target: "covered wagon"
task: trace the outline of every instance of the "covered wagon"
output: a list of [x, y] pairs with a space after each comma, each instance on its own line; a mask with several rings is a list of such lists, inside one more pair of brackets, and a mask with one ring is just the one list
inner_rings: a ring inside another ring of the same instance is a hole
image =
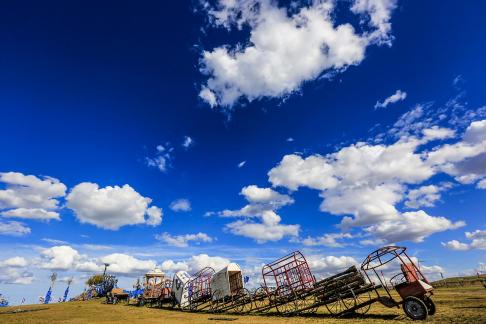
[[244, 286], [244, 282], [241, 269], [237, 263], [230, 263], [224, 268], [214, 274], [211, 279], [211, 288], [212, 292], [211, 303], [211, 307], [212, 311], [220, 312], [225, 311], [230, 311], [238, 313], [246, 312], [250, 311], [252, 307], [251, 294]]
[[143, 293], [138, 298], [138, 305], [141, 306], [148, 303], [152, 306], [155, 305], [159, 306], [165, 302], [171, 301], [171, 280], [159, 269], [157, 268], [145, 274], [144, 279], [144, 289]]

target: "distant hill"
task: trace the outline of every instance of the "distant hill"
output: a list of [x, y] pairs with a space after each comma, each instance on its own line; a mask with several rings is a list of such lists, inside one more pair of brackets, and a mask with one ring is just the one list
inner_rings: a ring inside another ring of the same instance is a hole
[[432, 282], [432, 285], [437, 288], [442, 287], [457, 287], [472, 286], [479, 285], [477, 286], [484, 285], [486, 288], [486, 275], [480, 275], [479, 278], [476, 274], [475, 276], [471, 276], [455, 277], [447, 278], [440, 280]]

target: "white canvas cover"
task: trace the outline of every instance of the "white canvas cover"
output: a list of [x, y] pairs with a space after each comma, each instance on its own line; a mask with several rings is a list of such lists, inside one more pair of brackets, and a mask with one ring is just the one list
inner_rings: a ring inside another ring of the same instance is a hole
[[189, 296], [188, 287], [186, 284], [191, 278], [191, 276], [185, 271], [180, 271], [175, 274], [173, 278], [172, 291], [174, 292], [174, 296], [178, 304], [184, 306], [189, 302]]
[[231, 272], [232, 273], [238, 272], [241, 277], [241, 269], [238, 264], [234, 263], [230, 263], [224, 268], [214, 274], [211, 280], [211, 289], [213, 293], [213, 300], [217, 300], [226, 296], [231, 296], [231, 289], [229, 277]]

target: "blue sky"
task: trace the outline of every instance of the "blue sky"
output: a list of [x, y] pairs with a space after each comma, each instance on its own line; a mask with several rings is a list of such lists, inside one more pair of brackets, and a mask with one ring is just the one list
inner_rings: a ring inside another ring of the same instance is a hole
[[[485, 3], [469, 2], [368, 0], [319, 2], [242, 0], [233, 5], [228, 1], [126, 2], [95, 2], [31, 1], [2, 3], [0, 13], [0, 108], [1, 115], [0, 140], [0, 292], [17, 304], [23, 296], [32, 303], [47, 290], [49, 273], [56, 270], [61, 278], [75, 277], [73, 294], [81, 292], [85, 278], [108, 260], [122, 287], [130, 287], [136, 278], [157, 265], [169, 273], [180, 269], [194, 271], [203, 265], [221, 266], [230, 260], [240, 263], [257, 282], [260, 265], [297, 248], [309, 256], [313, 270], [321, 276], [360, 261], [377, 246], [396, 243], [408, 246], [433, 278], [485, 270], [486, 229], [485, 216], [486, 160], [485, 31], [481, 24]], [[54, 295], [61, 295], [65, 285], [57, 284]]]

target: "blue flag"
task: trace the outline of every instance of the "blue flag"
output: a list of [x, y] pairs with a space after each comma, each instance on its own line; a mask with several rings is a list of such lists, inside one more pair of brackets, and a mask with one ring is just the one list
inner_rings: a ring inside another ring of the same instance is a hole
[[68, 285], [64, 293], [63, 302], [66, 302], [69, 291], [69, 285]]
[[44, 299], [44, 304], [48, 304], [50, 302], [52, 290], [51, 291], [51, 287], [49, 287], [49, 289]]

